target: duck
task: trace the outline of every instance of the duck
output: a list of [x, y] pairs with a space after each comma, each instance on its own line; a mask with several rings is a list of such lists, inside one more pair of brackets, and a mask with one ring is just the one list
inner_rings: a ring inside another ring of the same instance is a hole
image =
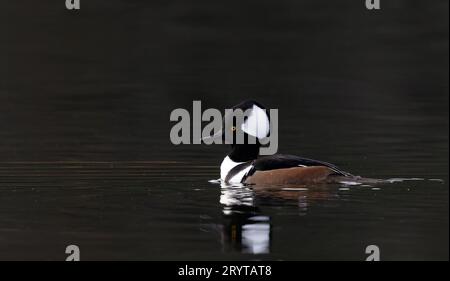
[[[241, 124], [237, 124], [235, 117], [232, 121], [226, 122], [227, 114], [223, 119], [222, 126], [222, 130], [213, 137], [220, 137], [224, 140], [228, 139], [231, 146], [231, 150], [225, 157], [220, 166], [220, 179], [223, 183], [230, 184], [259, 185], [283, 185], [292, 184], [301, 185], [327, 183], [340, 183], [358, 178], [330, 163], [298, 156], [284, 154], [260, 155], [261, 140], [270, 136], [270, 117], [265, 107], [259, 102], [252, 100], [246, 100], [232, 107], [233, 111], [239, 109], [245, 112], [251, 112], [242, 120]], [[244, 135], [243, 141], [238, 143], [236, 140], [238, 132]], [[232, 133], [225, 134], [226, 130]]]

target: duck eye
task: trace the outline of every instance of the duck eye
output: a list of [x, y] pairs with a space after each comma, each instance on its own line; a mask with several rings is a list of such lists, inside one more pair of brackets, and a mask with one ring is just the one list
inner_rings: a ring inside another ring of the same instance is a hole
[[233, 132], [236, 131], [236, 127], [234, 126], [232, 126], [231, 128], [231, 132], [232, 130]]

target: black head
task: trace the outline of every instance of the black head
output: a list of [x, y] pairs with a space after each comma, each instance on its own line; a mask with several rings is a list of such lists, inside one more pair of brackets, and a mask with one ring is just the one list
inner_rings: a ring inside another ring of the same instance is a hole
[[[232, 109], [234, 114], [225, 114], [222, 132], [222, 137], [225, 142], [231, 144], [232, 150], [229, 154], [230, 159], [236, 162], [243, 162], [252, 160], [257, 158], [259, 154], [260, 145], [260, 140], [269, 136], [270, 130], [270, 120], [265, 107], [256, 101], [251, 100], [247, 100], [235, 105]], [[235, 117], [241, 113], [245, 113], [239, 118]]]

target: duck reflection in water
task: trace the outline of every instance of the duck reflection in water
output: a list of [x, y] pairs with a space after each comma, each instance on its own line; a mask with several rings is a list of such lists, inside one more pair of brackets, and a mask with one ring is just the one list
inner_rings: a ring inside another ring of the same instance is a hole
[[223, 213], [225, 220], [222, 230], [222, 244], [227, 251], [230, 246], [234, 250], [244, 253], [255, 254], [265, 254], [270, 253], [271, 235], [271, 230], [270, 217], [263, 214], [256, 205], [253, 191], [249, 188], [232, 186], [222, 184], [220, 202], [223, 206]]
[[271, 248], [273, 237], [272, 233], [273, 227], [270, 216], [263, 211], [259, 206], [270, 206], [272, 201], [278, 201], [282, 200], [290, 204], [296, 203], [298, 207], [298, 212], [299, 216], [307, 215], [308, 208], [315, 202], [338, 197], [338, 188], [327, 186], [316, 186], [310, 189], [305, 186], [273, 187], [232, 185], [221, 183], [221, 191], [220, 200], [224, 221], [221, 228], [221, 241], [224, 251], [236, 251], [249, 254], [267, 254], [271, 252]]

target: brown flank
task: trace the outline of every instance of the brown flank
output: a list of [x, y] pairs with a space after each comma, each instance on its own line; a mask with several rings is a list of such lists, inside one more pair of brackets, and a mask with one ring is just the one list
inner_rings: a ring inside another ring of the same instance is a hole
[[288, 184], [302, 184], [321, 183], [330, 182], [330, 176], [334, 174], [334, 171], [327, 167], [323, 166], [311, 166], [309, 167], [298, 167], [279, 169], [264, 171], [257, 171], [252, 175], [245, 180], [245, 184], [266, 184], [264, 185], [271, 184], [275, 185]]

